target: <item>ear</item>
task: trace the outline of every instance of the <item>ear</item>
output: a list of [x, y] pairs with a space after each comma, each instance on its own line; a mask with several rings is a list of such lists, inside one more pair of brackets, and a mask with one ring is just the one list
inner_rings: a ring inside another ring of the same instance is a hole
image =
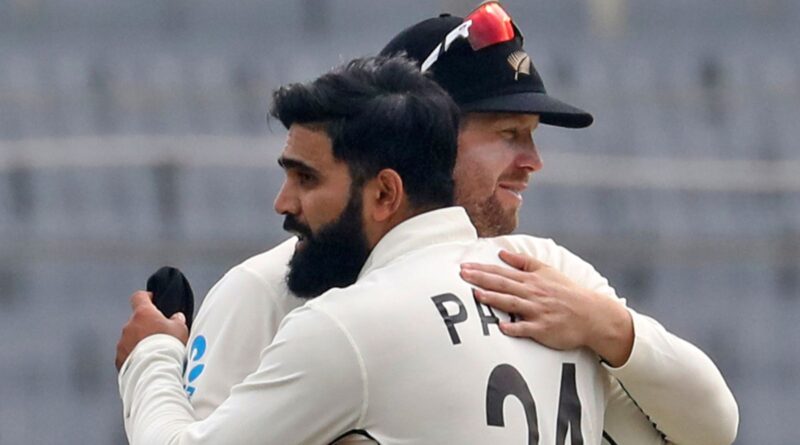
[[369, 216], [376, 222], [384, 222], [390, 219], [399, 212], [405, 199], [405, 194], [404, 185], [402, 179], [398, 173], [391, 169], [383, 169], [372, 179], [368, 183], [365, 187], [364, 204]]

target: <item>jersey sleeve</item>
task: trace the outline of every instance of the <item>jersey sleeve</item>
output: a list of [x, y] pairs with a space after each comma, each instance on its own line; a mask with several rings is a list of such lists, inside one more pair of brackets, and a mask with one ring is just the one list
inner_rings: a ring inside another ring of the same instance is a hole
[[658, 429], [665, 435], [668, 442], [680, 445], [699, 444], [709, 445], [733, 443], [737, 433], [739, 417], [737, 404], [721, 373], [710, 358], [697, 347], [669, 332], [655, 320], [629, 309], [633, 318], [635, 337], [633, 349], [629, 361], [617, 369], [604, 365], [619, 382], [628, 395], [643, 410]]
[[605, 374], [608, 381], [606, 397], [606, 407], [604, 419], [603, 445], [663, 445], [667, 444], [665, 437], [650, 421], [641, 409], [628, 394], [617, 379], [609, 374]]
[[[731, 444], [735, 438], [738, 426], [738, 406], [731, 392], [715, 364], [703, 351], [668, 331], [656, 321], [627, 308], [632, 315], [635, 336], [632, 353], [627, 363], [617, 369], [603, 365], [616, 381], [611, 383], [604, 430], [616, 434], [615, 442], [620, 445], [653, 443], [653, 427], [670, 443], [681, 445], [696, 445]], [[625, 300], [620, 298], [608, 282], [592, 265], [550, 240], [536, 240], [535, 245], [517, 244], [526, 253], [531, 254], [560, 271], [580, 285], [614, 299], [625, 306]], [[631, 404], [641, 409], [646, 417], [623, 414], [631, 412]]]
[[230, 396], [206, 419], [198, 419], [182, 388], [180, 370], [184, 347], [178, 340], [165, 335], [151, 336], [140, 342], [122, 368], [119, 379], [128, 436], [131, 443], [152, 445], [169, 444], [285, 444], [290, 443], [329, 444], [346, 432], [357, 428], [363, 415], [365, 401], [365, 378], [359, 355], [347, 335], [332, 318], [322, 312], [307, 308], [301, 308], [286, 318], [274, 341], [263, 353], [258, 369], [233, 388]]
[[284, 282], [286, 265], [291, 255], [291, 245], [287, 242], [230, 270], [209, 292], [199, 311], [191, 332], [185, 359], [184, 385], [197, 416], [204, 418], [211, 414], [229, 395], [232, 387], [240, 382], [258, 367], [261, 353], [272, 341], [284, 316], [303, 302], [289, 294]]
[[[720, 372], [710, 358], [698, 348], [668, 331], [657, 322], [628, 308], [633, 320], [635, 337], [632, 353], [627, 363], [616, 369], [604, 364], [605, 368], [618, 380], [619, 386], [612, 385], [612, 390], [623, 390], [635, 405], [639, 407], [668, 442], [678, 445], [700, 445], [729, 444], [733, 442], [738, 426], [738, 406]], [[583, 286], [618, 300], [625, 305], [605, 278], [589, 264], [563, 247], [558, 246], [558, 254], [554, 256], [554, 260], [562, 270]], [[646, 431], [641, 428], [641, 418], [615, 415], [611, 412], [606, 427], [606, 431], [622, 431], [631, 437], [625, 441], [617, 441], [619, 445], [645, 443], [646, 437], [636, 436], [636, 431]], [[611, 409], [627, 409], [625, 404], [610, 404]], [[624, 433], [616, 433], [621, 440]]]

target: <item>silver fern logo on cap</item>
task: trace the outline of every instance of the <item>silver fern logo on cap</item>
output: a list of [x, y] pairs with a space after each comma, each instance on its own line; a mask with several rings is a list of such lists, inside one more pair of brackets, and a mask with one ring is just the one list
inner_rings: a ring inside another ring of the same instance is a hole
[[508, 56], [507, 60], [510, 65], [515, 71], [515, 81], [517, 80], [520, 74], [530, 75], [531, 67], [532, 63], [530, 57], [523, 51], [516, 51]]

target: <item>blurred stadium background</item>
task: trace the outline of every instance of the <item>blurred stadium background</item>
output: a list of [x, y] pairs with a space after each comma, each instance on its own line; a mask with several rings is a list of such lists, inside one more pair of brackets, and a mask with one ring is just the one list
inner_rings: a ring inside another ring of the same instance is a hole
[[[373, 54], [402, 27], [445, 10], [466, 14], [478, 1], [435, 1], [301, 0], [295, 1], [211, 0], [0, 0], [0, 444], [45, 443], [106, 444], [124, 442], [113, 364], [115, 341], [129, 312], [127, 298], [159, 266], [172, 263], [186, 271], [200, 298], [229, 267], [285, 238], [270, 204], [282, 177], [274, 162], [285, 135], [279, 125], [265, 120], [269, 91], [285, 82], [307, 80], [351, 57]], [[519, 231], [553, 238], [592, 262], [634, 306], [705, 349], [720, 366], [741, 405], [740, 444], [797, 443], [795, 419], [800, 399], [800, 124], [800, 3], [795, 0], [563, 0], [557, 1], [507, 0], [505, 4], [526, 36], [526, 46], [551, 93], [595, 112], [596, 122], [589, 130], [575, 131], [543, 127], [536, 136], [547, 168], [533, 178]]]

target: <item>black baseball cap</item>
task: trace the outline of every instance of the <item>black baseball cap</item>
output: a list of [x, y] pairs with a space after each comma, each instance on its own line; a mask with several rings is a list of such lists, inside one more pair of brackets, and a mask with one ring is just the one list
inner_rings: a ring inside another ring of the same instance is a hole
[[[381, 50], [380, 55], [389, 56], [405, 53], [408, 57], [419, 62], [451, 96], [463, 112], [503, 112], [539, 114], [541, 123], [570, 128], [584, 128], [592, 124], [594, 118], [588, 112], [549, 96], [546, 91], [542, 80], [529, 57], [522, 48], [523, 36], [507, 15], [507, 26], [513, 27], [512, 39], [475, 50], [467, 38], [453, 38], [456, 28], [465, 25], [465, 18], [445, 14], [422, 21], [402, 31]], [[476, 24], [472, 23], [474, 31], [480, 32]], [[490, 2], [499, 7], [498, 3]]]

